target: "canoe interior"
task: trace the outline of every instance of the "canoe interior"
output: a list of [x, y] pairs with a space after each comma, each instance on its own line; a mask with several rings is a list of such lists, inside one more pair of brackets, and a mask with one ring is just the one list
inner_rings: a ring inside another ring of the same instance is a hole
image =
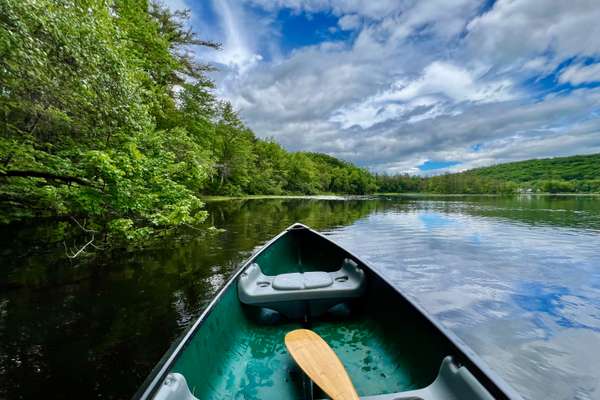
[[[178, 372], [184, 375], [191, 391], [199, 399], [233, 398], [238, 399], [302, 399], [302, 376], [284, 347], [284, 337], [287, 332], [302, 327], [302, 321], [289, 320], [274, 312], [241, 304], [238, 300], [235, 282], [226, 291], [175, 361], [170, 372]], [[443, 357], [451, 353], [445, 338], [431, 330], [429, 323], [380, 279], [368, 273], [366, 294], [349, 305], [336, 306], [331, 312], [310, 321], [311, 328], [325, 339], [338, 355], [346, 368], [360, 396], [398, 392], [424, 387], [434, 380]], [[308, 230], [290, 230], [255, 259], [266, 274], [273, 275], [289, 272], [318, 270], [333, 271], [339, 268], [344, 258], [348, 256], [343, 250]], [[314, 398], [324, 398], [317, 390]]]

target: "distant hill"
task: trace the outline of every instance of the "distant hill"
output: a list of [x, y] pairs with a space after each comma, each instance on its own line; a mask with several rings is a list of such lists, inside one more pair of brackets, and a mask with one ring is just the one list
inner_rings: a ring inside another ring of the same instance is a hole
[[565, 181], [582, 180], [593, 180], [600, 179], [600, 154], [593, 154], [591, 155], [580, 155], [565, 157], [561, 157], [529, 160], [502, 164], [470, 170], [465, 172], [467, 174], [473, 174], [482, 177], [505, 181], [510, 181], [518, 183], [545, 180], [561, 180]]
[[482, 194], [486, 193], [503, 194], [530, 192], [539, 193], [600, 193], [600, 154], [594, 154], [531, 160], [501, 164], [488, 167], [479, 168], [457, 173], [426, 177], [403, 175], [396, 175], [392, 176], [382, 175], [375, 176], [379, 192], [388, 193], [415, 192], [450, 194]]

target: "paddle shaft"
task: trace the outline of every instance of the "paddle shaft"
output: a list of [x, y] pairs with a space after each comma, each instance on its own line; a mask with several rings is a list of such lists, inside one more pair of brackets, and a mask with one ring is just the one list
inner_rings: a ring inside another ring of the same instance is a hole
[[[314, 398], [313, 381], [304, 373], [302, 373], [303, 398], [305, 400], [313, 400]], [[310, 306], [308, 301], [304, 301], [304, 319], [302, 323], [302, 328], [306, 329], [310, 329], [312, 325], [311, 323], [311, 319]]]

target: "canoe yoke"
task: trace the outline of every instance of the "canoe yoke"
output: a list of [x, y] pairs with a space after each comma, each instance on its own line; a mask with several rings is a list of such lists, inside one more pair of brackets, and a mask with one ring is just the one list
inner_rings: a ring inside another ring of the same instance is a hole
[[272, 309], [290, 318], [302, 318], [308, 305], [311, 315], [317, 316], [323, 313], [333, 306], [351, 299], [359, 297], [365, 292], [365, 273], [352, 259], [345, 259], [340, 269], [333, 272], [298, 272], [269, 276], [262, 273], [260, 266], [256, 263], [252, 263], [240, 276], [238, 282], [238, 292], [239, 300], [245, 304]]

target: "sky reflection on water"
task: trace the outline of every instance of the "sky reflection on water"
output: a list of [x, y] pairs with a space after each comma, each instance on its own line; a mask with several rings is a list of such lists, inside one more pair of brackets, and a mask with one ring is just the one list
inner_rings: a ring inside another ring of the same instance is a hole
[[387, 197], [345, 200], [338, 198], [237, 200], [207, 203], [210, 225], [224, 230], [207, 236], [191, 230], [189, 240], [165, 241], [161, 247], [142, 250], [105, 252], [94, 258], [65, 262], [64, 246], [55, 240], [56, 225], [19, 225], [0, 229], [0, 398], [129, 398], [179, 334], [192, 324], [221, 287], [249, 254], [293, 222], [301, 222], [325, 233], [381, 270], [394, 284], [455, 333], [526, 399], [600, 399], [600, 199], [592, 197], [485, 197]]
[[481, 217], [439, 201], [420, 207], [407, 207], [375, 213], [349, 226], [330, 232], [332, 239], [350, 249], [382, 271], [391, 281], [453, 331], [526, 398], [585, 399], [600, 398], [600, 236], [596, 230], [528, 224], [497, 218]]

